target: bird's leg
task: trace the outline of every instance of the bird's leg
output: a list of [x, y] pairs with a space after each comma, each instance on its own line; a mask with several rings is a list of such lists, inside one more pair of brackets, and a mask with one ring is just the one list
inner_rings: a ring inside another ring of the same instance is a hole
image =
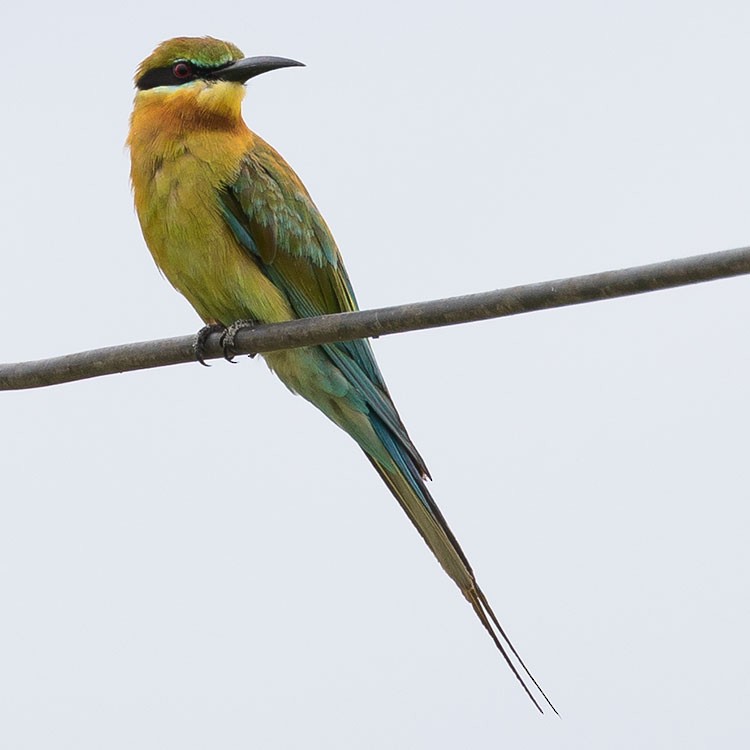
[[[245, 319], [243, 320], [237, 320], [224, 330], [221, 340], [221, 344], [223, 348], [225, 359], [230, 362], [234, 362], [235, 353], [234, 348], [236, 334], [243, 330], [254, 330], [259, 322], [251, 319]], [[247, 355], [252, 358], [256, 356], [255, 352]]]
[[216, 323], [206, 325], [197, 332], [193, 344], [193, 350], [196, 360], [201, 364], [207, 367], [211, 366], [205, 360], [206, 352], [205, 347], [210, 336], [214, 333], [225, 332], [227, 328], [222, 324]]

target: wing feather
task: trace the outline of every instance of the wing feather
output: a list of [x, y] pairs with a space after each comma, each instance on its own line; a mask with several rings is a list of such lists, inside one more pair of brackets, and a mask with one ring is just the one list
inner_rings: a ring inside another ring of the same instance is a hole
[[[263, 272], [287, 297], [293, 310], [300, 317], [356, 311], [358, 307], [354, 291], [331, 233], [299, 178], [273, 148], [258, 139], [258, 144], [247, 156], [234, 183], [226, 187], [222, 195], [222, 211], [235, 236], [243, 248], [250, 253]], [[401, 451], [405, 453], [421, 476], [429, 476], [425, 463], [411, 441], [390, 397], [368, 341], [356, 340], [323, 345], [322, 350], [364, 397], [368, 405], [392, 434]], [[424, 500], [433, 512], [439, 512], [434, 503]]]

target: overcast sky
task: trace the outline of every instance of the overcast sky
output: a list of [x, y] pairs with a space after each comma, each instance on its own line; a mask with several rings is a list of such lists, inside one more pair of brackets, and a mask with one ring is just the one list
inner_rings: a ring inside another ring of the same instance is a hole
[[[259, 358], [205, 368], [188, 365], [0, 396], [0, 748], [11, 750], [315, 748], [739, 748], [750, 743], [748, 424], [750, 280], [740, 278], [633, 298], [377, 340], [374, 347], [397, 406], [434, 475], [433, 491], [505, 627], [563, 718], [537, 715], [456, 588], [441, 570], [356, 446], [307, 403], [290, 395]], [[158, 273], [142, 241], [129, 190], [126, 138], [134, 69], [159, 41], [177, 35], [211, 35], [232, 40], [248, 54], [274, 54], [303, 60], [308, 67], [265, 75], [248, 86], [245, 117], [296, 168], [335, 233], [363, 308], [430, 299], [750, 245], [750, 5], [746, 2], [381, 2], [365, 5], [336, 1], [42, 3], [5, 3], [0, 13], [4, 49], [0, 163], [2, 361], [17, 361], [197, 331], [197, 315]]]

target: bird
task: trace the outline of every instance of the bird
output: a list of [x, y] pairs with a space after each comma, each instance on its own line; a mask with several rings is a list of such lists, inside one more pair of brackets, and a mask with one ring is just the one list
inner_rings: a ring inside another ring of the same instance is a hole
[[[136, 91], [128, 137], [135, 208], [145, 241], [155, 262], [168, 281], [188, 300], [205, 324], [196, 338], [196, 357], [202, 361], [202, 347], [211, 331], [224, 330], [229, 351], [235, 333], [244, 325], [267, 324], [358, 309], [354, 291], [333, 236], [299, 177], [275, 149], [247, 127], [240, 111], [248, 80], [263, 73], [304, 64], [282, 57], [246, 57], [235, 44], [208, 37], [177, 37], [163, 42], [138, 66], [134, 80]], [[264, 353], [266, 363], [290, 390], [308, 400], [356, 441], [442, 567], [459, 588], [528, 697], [541, 713], [546, 706], [557, 712], [513, 646], [477, 582], [473, 569], [425, 484], [430, 477], [426, 464], [413, 444], [391, 398], [369, 342], [364, 339]]]

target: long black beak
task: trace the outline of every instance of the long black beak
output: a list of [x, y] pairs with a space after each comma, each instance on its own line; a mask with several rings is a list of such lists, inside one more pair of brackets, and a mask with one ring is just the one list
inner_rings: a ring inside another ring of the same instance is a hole
[[301, 62], [286, 58], [269, 56], [258, 56], [239, 60], [213, 73], [212, 77], [220, 80], [243, 83], [256, 76], [274, 70], [287, 67], [304, 66]]

